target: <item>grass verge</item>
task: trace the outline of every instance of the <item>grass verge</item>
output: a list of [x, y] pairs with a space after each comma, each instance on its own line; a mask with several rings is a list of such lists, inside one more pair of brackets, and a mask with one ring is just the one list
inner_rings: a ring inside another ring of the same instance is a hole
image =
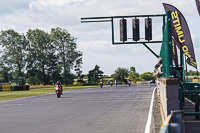
[[[55, 92], [54, 88], [31, 88], [30, 90], [26, 91], [14, 91], [4, 92], [0, 92], [0, 101], [12, 100], [15, 99], [27, 97], [41, 95], [53, 93], [55, 93]], [[83, 89], [96, 88], [100, 86], [76, 86], [74, 87], [65, 87], [64, 86], [63, 91], [66, 91], [79, 90]]]

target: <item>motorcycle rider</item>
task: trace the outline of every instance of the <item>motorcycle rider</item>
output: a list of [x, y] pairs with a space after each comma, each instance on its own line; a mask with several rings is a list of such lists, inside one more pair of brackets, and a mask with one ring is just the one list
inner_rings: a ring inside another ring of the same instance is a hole
[[59, 85], [61, 86], [61, 95], [63, 90], [62, 87], [62, 83], [61, 85], [60, 81], [56, 81], [58, 82], [55, 84], [55, 88], [58, 84]]
[[104, 80], [100, 79], [100, 86], [102, 89], [103, 85], [103, 81]]
[[110, 82], [111, 88], [113, 84], [113, 81], [111, 79]]
[[129, 88], [131, 84], [130, 78], [128, 81]]

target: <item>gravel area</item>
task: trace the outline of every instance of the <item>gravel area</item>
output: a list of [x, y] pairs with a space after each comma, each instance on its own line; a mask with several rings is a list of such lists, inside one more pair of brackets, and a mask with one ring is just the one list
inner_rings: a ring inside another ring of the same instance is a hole
[[159, 110], [160, 110], [159, 102], [158, 98], [159, 99], [157, 92], [158, 91], [155, 91], [154, 96], [153, 111], [151, 112], [153, 112], [152, 116], [151, 127], [151, 132], [149, 133], [159, 133], [162, 122], [161, 119], [161, 114]]

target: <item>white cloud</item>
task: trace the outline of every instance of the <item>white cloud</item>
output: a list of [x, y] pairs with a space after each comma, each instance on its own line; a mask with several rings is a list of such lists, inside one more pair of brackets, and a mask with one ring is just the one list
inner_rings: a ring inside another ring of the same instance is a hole
[[0, 15], [1, 15], [5, 13], [10, 13], [20, 9], [28, 9], [28, 6], [32, 0], [0, 0], [0, 4], [1, 2], [0, 7]]
[[59, 6], [59, 7], [67, 4], [80, 2], [84, 2], [86, 0], [55, 0], [57, 1], [53, 0], [38, 0], [37, 2], [44, 4], [42, 5], [53, 6]]

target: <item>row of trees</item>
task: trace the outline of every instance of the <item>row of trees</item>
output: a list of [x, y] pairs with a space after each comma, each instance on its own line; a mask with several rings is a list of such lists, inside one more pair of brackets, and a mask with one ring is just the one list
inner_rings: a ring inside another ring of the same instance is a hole
[[[24, 83], [35, 84], [50, 84], [55, 83], [58, 79], [64, 84], [68, 84], [73, 83], [73, 80], [77, 75], [79, 83], [83, 83], [83, 77], [81, 69], [82, 61], [82, 52], [77, 50], [76, 38], [70, 35], [67, 30], [59, 28], [52, 28], [50, 33], [45, 32], [39, 29], [31, 30], [31, 29], [26, 32], [26, 34], [20, 34], [12, 30], [1, 31], [0, 36], [0, 82], [18, 81], [20, 77]], [[115, 80], [123, 82], [127, 82], [127, 77], [131, 80], [135, 82], [139, 80], [149, 80], [154, 78], [152, 74], [148, 72], [141, 75], [137, 74], [134, 67], [131, 67], [130, 70], [123, 68], [118, 67], [114, 74], [110, 76]], [[90, 70], [88, 73], [88, 83], [97, 83], [103, 76], [103, 72], [97, 64], [94, 69]], [[75, 67], [76, 76], [70, 71]]]
[[130, 70], [126, 69], [127, 68], [122, 68], [118, 67], [117, 70], [115, 70], [114, 74], [110, 76], [114, 78], [114, 80], [115, 80], [127, 83], [127, 78], [136, 83], [138, 81], [148, 81], [154, 79], [155, 79], [155, 78], [151, 72], [146, 72], [142, 74], [141, 75], [137, 73], [135, 67], [131, 66], [133, 67], [130, 67]]
[[[119, 82], [123, 82], [127, 83], [127, 79], [129, 79], [134, 82], [141, 81], [148, 81], [156, 78], [155, 77], [151, 72], [146, 72], [142, 74], [138, 74], [136, 71], [135, 67], [130, 67], [130, 70], [126, 68], [122, 68], [118, 67], [114, 72], [115, 73], [111, 75], [111, 77], [113, 80], [117, 80]], [[100, 79], [104, 78], [108, 78], [107, 77], [103, 77], [103, 74], [104, 72], [100, 70], [100, 68], [97, 64], [94, 69], [89, 71], [88, 76], [88, 82], [91, 83], [98, 83]], [[104, 80], [104, 82], [107, 82], [107, 80]]]
[[[190, 71], [186, 72], [186, 75], [189, 76], [196, 76], [197, 75], [197, 71], [188, 70]], [[198, 76], [199, 74], [200, 72], [198, 72]]]
[[12, 80], [16, 80], [20, 77], [23, 79], [28, 79], [25, 81], [31, 84], [49, 84], [54, 83], [58, 80], [65, 84], [68, 83], [72, 83], [74, 76], [71, 72], [74, 66], [75, 62], [77, 67], [83, 62], [76, 62], [78, 60], [80, 61], [82, 54], [83, 53], [77, 50], [76, 38], [70, 35], [67, 30], [59, 28], [52, 28], [50, 33], [45, 32], [39, 29], [31, 30], [31, 29], [25, 34], [20, 34], [12, 30], [1, 31], [0, 38], [0, 48], [1, 46], [0, 55], [0, 78], [1, 82], [7, 82]]

